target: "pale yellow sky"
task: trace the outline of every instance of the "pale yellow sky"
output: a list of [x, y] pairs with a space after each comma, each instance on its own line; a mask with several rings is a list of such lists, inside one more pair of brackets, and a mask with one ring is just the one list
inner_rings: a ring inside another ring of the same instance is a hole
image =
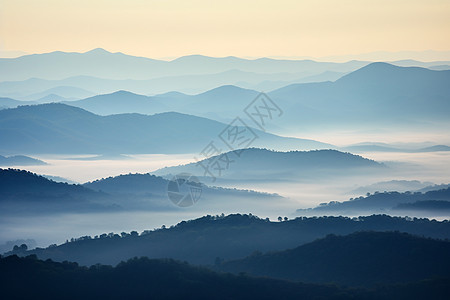
[[357, 0], [353, 1], [345, 0], [277, 0], [231, 0], [225, 1], [203, 0], [76, 0], [0, 0], [0, 50], [24, 51], [30, 53], [50, 52], [55, 50], [81, 52], [100, 47], [110, 51], [157, 58], [174, 57], [191, 54], [201, 54], [213, 56], [226, 56], [231, 55], [244, 57], [279, 56], [308, 56], [317, 57], [364, 53], [375, 51], [397, 51], [450, 50], [450, 0]]

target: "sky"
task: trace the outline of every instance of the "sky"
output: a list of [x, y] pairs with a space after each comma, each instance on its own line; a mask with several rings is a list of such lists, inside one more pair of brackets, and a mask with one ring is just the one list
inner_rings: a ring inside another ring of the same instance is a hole
[[[204, 0], [77, 0], [0, 0], [0, 51], [7, 53], [41, 53], [54, 51], [81, 52], [100, 47], [109, 51], [156, 58], [167, 58], [193, 54], [216, 56], [263, 57], [325, 57], [351, 55], [381, 51], [424, 51], [429, 50], [444, 51], [447, 58], [450, 48], [450, 0], [353, 0], [277, 0], [230, 0], [226, 1]], [[436, 59], [441, 57], [435, 53]]]

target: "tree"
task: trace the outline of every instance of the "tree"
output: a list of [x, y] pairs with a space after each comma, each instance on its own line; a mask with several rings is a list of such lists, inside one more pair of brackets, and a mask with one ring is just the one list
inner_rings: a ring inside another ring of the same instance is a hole
[[279, 216], [278, 219], [279, 223], [280, 222], [283, 220], [281, 216]]

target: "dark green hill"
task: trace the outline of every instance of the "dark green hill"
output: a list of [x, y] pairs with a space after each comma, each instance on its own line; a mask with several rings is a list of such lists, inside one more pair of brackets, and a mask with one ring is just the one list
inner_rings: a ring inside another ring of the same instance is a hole
[[252, 275], [293, 280], [305, 282], [324, 283], [334, 283], [354, 286], [359, 285], [371, 285], [415, 281], [435, 277], [450, 277], [450, 241], [445, 241], [428, 239], [397, 232], [358, 232], [347, 236], [337, 236], [333, 235], [293, 249], [284, 251], [264, 254], [255, 254], [244, 259], [222, 263], [216, 267], [223, 271], [230, 271], [235, 273], [244, 272]]

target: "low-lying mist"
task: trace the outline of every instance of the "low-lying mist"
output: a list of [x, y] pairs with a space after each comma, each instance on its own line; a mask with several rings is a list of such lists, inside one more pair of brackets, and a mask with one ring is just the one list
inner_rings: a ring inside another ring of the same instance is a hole
[[[0, 244], [16, 239], [35, 239], [38, 246], [47, 246], [54, 243], [61, 243], [70, 238], [88, 235], [98, 235], [111, 232], [129, 232], [135, 230], [139, 232], [150, 229], [173, 225], [183, 220], [196, 218], [207, 214], [216, 215], [234, 213], [249, 213], [274, 220], [279, 216], [292, 218], [297, 216], [296, 209], [314, 207], [324, 202], [335, 201], [345, 201], [352, 197], [364, 195], [365, 188], [369, 193], [371, 185], [378, 183], [377, 187], [383, 192], [383, 181], [388, 191], [390, 181], [403, 181], [407, 189], [409, 181], [416, 181], [414, 186], [424, 186], [430, 183], [437, 184], [450, 183], [450, 152], [414, 153], [401, 153], [373, 152], [360, 155], [383, 163], [387, 166], [386, 171], [368, 176], [354, 176], [301, 181], [294, 178], [288, 181], [280, 181], [275, 178], [268, 178], [265, 182], [251, 180], [227, 181], [218, 180], [215, 184], [221, 184], [232, 188], [249, 189], [270, 193], [276, 193], [283, 197], [268, 200], [248, 199], [228, 201], [224, 198], [210, 199], [200, 198], [199, 203], [191, 207], [162, 211], [126, 211], [98, 213], [41, 213], [37, 215], [2, 215], [0, 219]], [[131, 173], [147, 173], [163, 167], [193, 162], [193, 154], [183, 155], [142, 155], [124, 156], [116, 158], [94, 159], [87, 157], [40, 156], [36, 157], [50, 164], [39, 166], [16, 167], [41, 174], [57, 176], [82, 183], [105, 177]], [[448, 218], [448, 216], [431, 216], [438, 219]], [[213, 185], [209, 182], [204, 184]]]

